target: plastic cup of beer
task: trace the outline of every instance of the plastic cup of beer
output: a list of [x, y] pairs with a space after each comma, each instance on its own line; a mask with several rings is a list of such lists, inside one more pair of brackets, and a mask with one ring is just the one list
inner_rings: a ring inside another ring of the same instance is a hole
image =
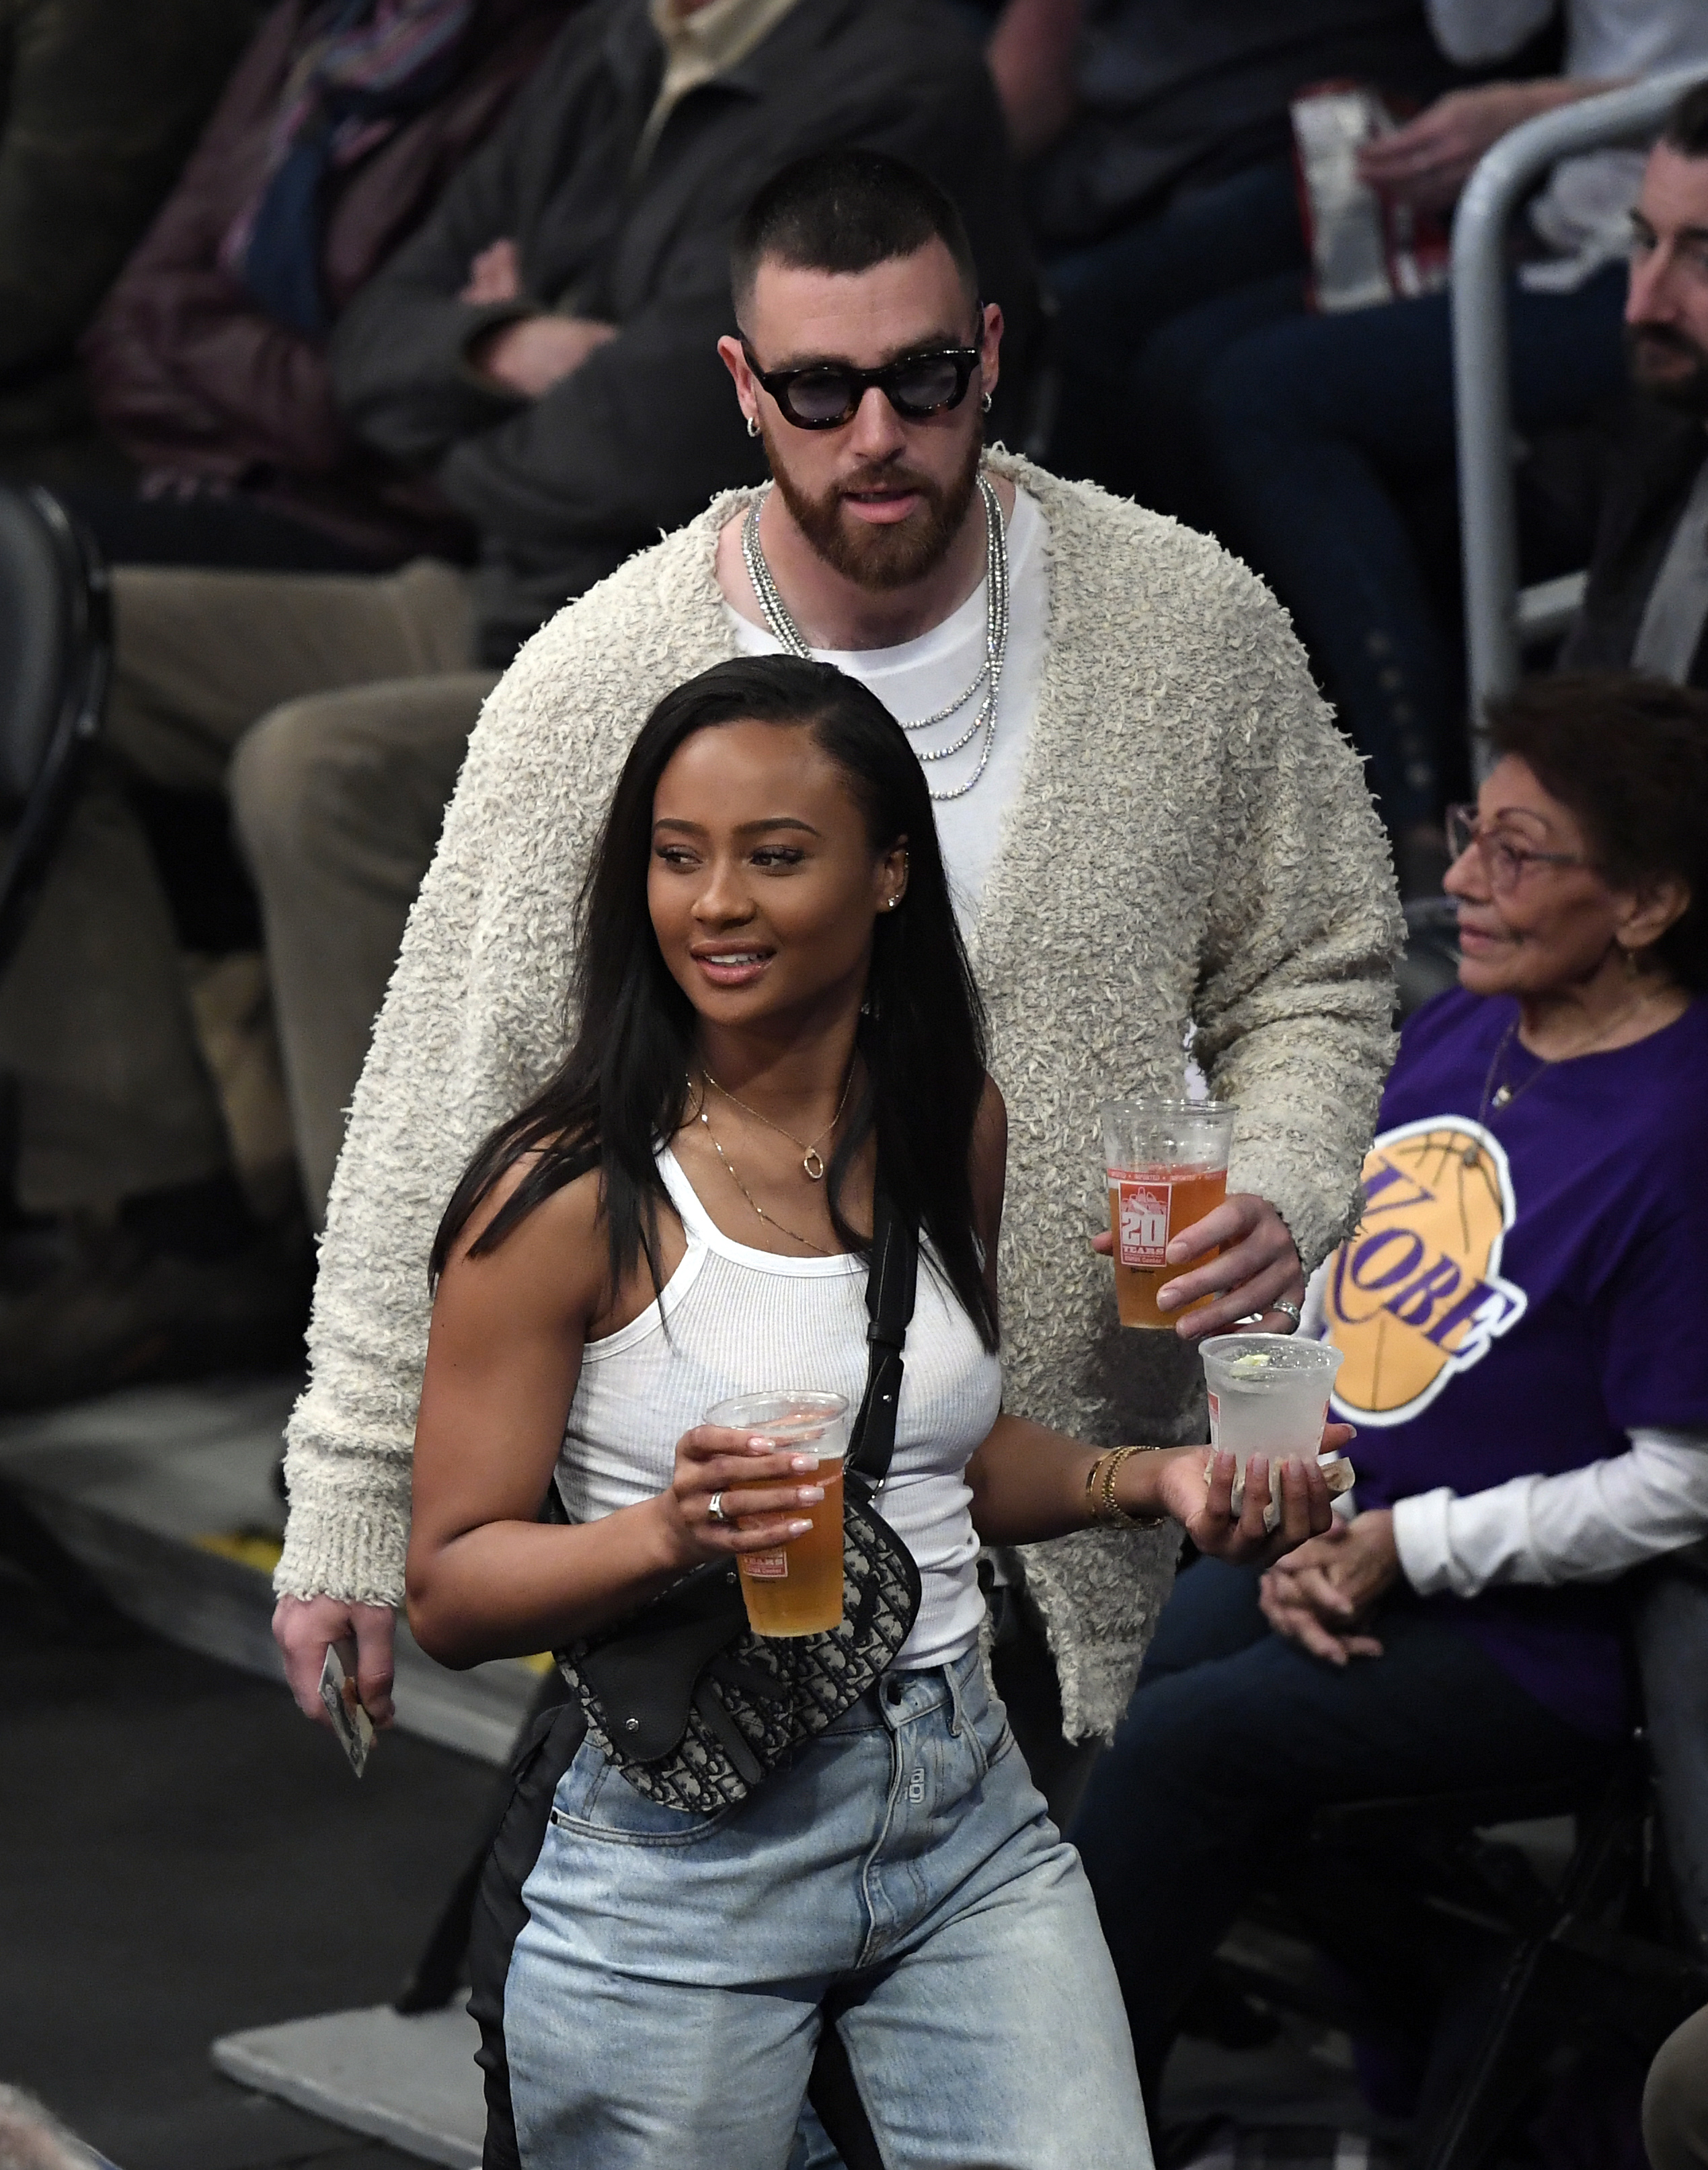
[[[817, 1474], [801, 1472], [792, 1481], [823, 1486], [823, 1502], [794, 1510], [811, 1521], [811, 1529], [776, 1549], [737, 1556], [743, 1594], [753, 1632], [766, 1638], [800, 1637], [831, 1631], [842, 1622], [844, 1597], [843, 1477], [849, 1430], [849, 1404], [843, 1396], [816, 1390], [771, 1389], [729, 1398], [707, 1409], [703, 1421], [772, 1440], [779, 1451], [789, 1449], [818, 1456]], [[732, 1486], [725, 1497], [739, 1527], [739, 1493], [750, 1486]], [[769, 1477], [754, 1483], [774, 1489], [782, 1480]]]
[[1272, 1471], [1284, 1461], [1318, 1462], [1329, 1399], [1343, 1353], [1329, 1343], [1253, 1331], [1232, 1333], [1205, 1339], [1200, 1350], [1207, 1382], [1212, 1446], [1236, 1456], [1236, 1492], [1242, 1498], [1246, 1463], [1252, 1454], [1268, 1456]]
[[1209, 1296], [1166, 1315], [1157, 1308], [1156, 1291], [1165, 1283], [1204, 1264], [1218, 1253], [1213, 1249], [1188, 1266], [1168, 1266], [1165, 1257], [1167, 1243], [1225, 1200], [1229, 1150], [1236, 1111], [1229, 1104], [1154, 1099], [1109, 1103], [1102, 1109], [1105, 1162], [1118, 1315], [1123, 1327], [1172, 1331], [1177, 1318], [1213, 1300]]

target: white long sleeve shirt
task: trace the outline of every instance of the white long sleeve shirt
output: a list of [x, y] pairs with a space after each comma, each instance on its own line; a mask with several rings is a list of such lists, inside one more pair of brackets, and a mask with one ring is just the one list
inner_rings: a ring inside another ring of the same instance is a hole
[[1708, 1533], [1708, 1433], [1637, 1430], [1626, 1452], [1561, 1474], [1523, 1477], [1462, 1498], [1444, 1487], [1400, 1500], [1392, 1508], [1395, 1542], [1406, 1582], [1421, 1595], [1448, 1593], [1467, 1599], [1499, 1583], [1547, 1585], [1609, 1580], [1631, 1567], [1693, 1542]]
[[[1629, 1451], [1560, 1474], [1524, 1476], [1463, 1497], [1445, 1486], [1398, 1500], [1392, 1509], [1395, 1541], [1405, 1579], [1421, 1595], [1448, 1593], [1467, 1599], [1497, 1584], [1544, 1585], [1611, 1580], [1630, 1568], [1708, 1537], [1708, 1432], [1638, 1429], [1631, 1433]], [[1310, 1278], [1300, 1330], [1314, 1339], [1323, 1333], [1329, 1261]], [[1356, 1489], [1336, 1503], [1337, 1512], [1351, 1517], [1358, 1512]], [[1347, 1451], [1356, 1468], [1357, 1440]]]

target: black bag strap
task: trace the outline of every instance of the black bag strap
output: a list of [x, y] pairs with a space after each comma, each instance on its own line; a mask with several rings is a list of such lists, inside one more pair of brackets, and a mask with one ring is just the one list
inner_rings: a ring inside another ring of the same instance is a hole
[[894, 1451], [897, 1413], [904, 1371], [904, 1347], [915, 1305], [918, 1254], [917, 1232], [898, 1213], [891, 1200], [880, 1191], [874, 1199], [873, 1246], [866, 1291], [869, 1359], [867, 1385], [851, 1435], [847, 1470], [874, 1490], [887, 1473]]

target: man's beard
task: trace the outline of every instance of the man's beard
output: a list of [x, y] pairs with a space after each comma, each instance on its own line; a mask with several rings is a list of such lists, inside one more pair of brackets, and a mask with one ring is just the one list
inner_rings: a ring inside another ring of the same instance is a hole
[[[1625, 343], [1630, 373], [1637, 387], [1661, 404], [1699, 418], [1708, 419], [1708, 351], [1687, 334], [1671, 325], [1647, 323], [1625, 327]], [[1686, 374], [1652, 372], [1645, 361], [1647, 353], [1657, 350], [1668, 356], [1688, 356], [1694, 365]]]
[[[883, 592], [905, 587], [934, 570], [946, 557], [966, 517], [974, 489], [983, 448], [981, 429], [974, 431], [962, 468], [943, 485], [898, 462], [859, 471], [814, 498], [801, 489], [778, 455], [770, 431], [766, 431], [766, 447], [777, 488], [795, 522], [817, 553], [833, 569], [866, 591]], [[841, 502], [847, 494], [875, 489], [916, 491], [923, 508], [899, 522], [872, 524], [845, 518]]]

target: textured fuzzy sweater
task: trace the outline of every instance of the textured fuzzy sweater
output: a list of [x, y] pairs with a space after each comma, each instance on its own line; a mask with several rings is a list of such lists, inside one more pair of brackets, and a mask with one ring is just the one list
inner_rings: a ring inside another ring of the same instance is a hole
[[[1159, 516], [999, 454], [991, 462], [1034, 494], [1049, 524], [1049, 638], [1022, 788], [1006, 816], [984, 895], [973, 959], [990, 1010], [992, 1071], [1007, 1103], [1011, 1146], [1001, 1259], [1006, 1407], [1094, 1443], [1203, 1436], [1200, 1366], [1175, 1337], [1119, 1328], [1109, 1266], [1087, 1243], [1105, 1221], [1098, 1109], [1105, 1098], [1179, 1091], [1182, 1038], [1190, 1023], [1215, 1092], [1239, 1106], [1230, 1184], [1276, 1204], [1309, 1269], [1356, 1221], [1358, 1174], [1390, 1052], [1391, 957], [1401, 931], [1385, 849], [1356, 760], [1318, 696], [1284, 615], [1262, 585], [1210, 541]], [[471, 1152], [537, 1086], [564, 1049], [574, 897], [611, 789], [636, 730], [666, 690], [734, 651], [713, 566], [717, 532], [748, 500], [736, 493], [625, 565], [534, 637], [487, 703], [408, 932], [355, 1104], [332, 1195], [311, 1334], [312, 1381], [290, 1424], [290, 1517], [279, 1590], [401, 1602], [413, 1434], [430, 1312], [425, 1262], [439, 1216]], [[1177, 1532], [1082, 1532], [1019, 1554], [1055, 1654], [1069, 1735], [1108, 1731], [1120, 1713], [1172, 1576]]]

